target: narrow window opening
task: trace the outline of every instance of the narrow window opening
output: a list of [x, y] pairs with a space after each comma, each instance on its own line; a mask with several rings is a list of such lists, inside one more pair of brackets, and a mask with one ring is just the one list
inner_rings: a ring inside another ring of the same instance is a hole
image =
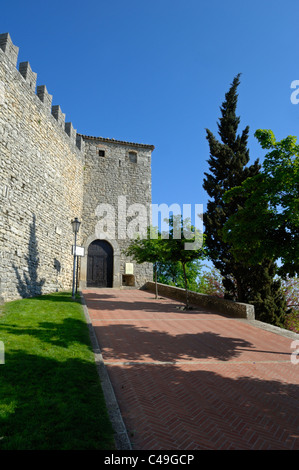
[[105, 151], [103, 150], [99, 150], [99, 156], [101, 157], [105, 157]]
[[129, 160], [133, 163], [137, 163], [137, 152], [129, 152]]

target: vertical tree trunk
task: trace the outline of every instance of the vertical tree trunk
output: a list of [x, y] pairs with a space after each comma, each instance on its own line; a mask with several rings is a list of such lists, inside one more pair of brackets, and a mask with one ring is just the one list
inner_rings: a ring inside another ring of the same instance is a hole
[[237, 291], [237, 302], [246, 302], [244, 290], [241, 280], [239, 277], [236, 277]]
[[158, 299], [158, 293], [157, 278], [157, 262], [154, 263], [155, 280], [155, 298]]
[[182, 263], [184, 278], [185, 285], [186, 297], [186, 307], [188, 310], [189, 306], [189, 294], [187, 280], [185, 265], [185, 263]]

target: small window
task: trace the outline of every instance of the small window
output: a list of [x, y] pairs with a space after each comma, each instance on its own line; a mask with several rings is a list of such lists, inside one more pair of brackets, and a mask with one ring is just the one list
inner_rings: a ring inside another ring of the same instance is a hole
[[133, 163], [137, 163], [137, 152], [129, 152], [129, 160]]
[[99, 156], [101, 157], [105, 157], [105, 151], [103, 150], [99, 150]]

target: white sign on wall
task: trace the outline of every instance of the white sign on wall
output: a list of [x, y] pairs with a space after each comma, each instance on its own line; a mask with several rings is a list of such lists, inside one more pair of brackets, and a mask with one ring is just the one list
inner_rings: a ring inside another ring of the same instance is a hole
[[133, 268], [133, 263], [126, 263], [125, 266], [125, 274], [133, 274], [134, 269]]
[[[84, 247], [78, 246], [76, 246], [76, 256], [84, 256]], [[74, 245], [72, 245], [72, 253], [74, 256]]]

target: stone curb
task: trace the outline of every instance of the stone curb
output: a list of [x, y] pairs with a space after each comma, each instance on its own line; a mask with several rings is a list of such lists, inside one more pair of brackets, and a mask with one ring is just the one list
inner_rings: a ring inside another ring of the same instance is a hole
[[299, 334], [289, 330], [273, 325], [257, 320], [248, 320], [248, 323], [258, 328], [286, 337], [290, 339], [297, 340], [299, 340]]
[[88, 309], [83, 294], [79, 292], [87, 324], [89, 329], [89, 333], [95, 358], [97, 369], [101, 382], [103, 392], [110, 420], [116, 435], [114, 436], [117, 450], [133, 450], [128, 436], [127, 431], [122, 418], [117, 400], [105, 365], [98, 342], [89, 314]]

